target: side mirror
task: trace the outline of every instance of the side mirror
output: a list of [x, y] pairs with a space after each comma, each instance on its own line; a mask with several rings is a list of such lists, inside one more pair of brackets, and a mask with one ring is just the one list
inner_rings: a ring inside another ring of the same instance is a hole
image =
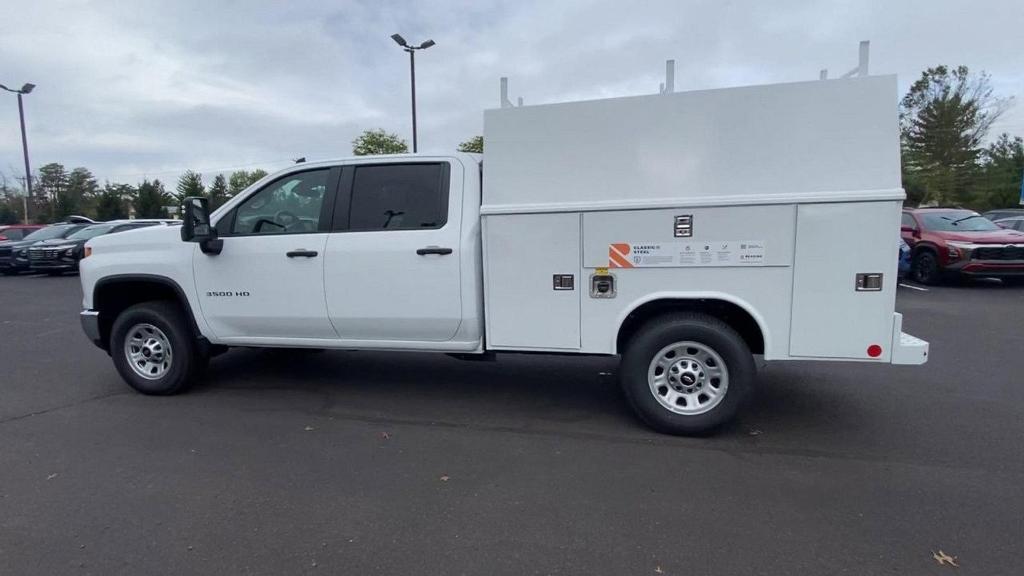
[[915, 237], [917, 237], [918, 233], [917, 229], [910, 226], [901, 226], [901, 233], [906, 233], [911, 235]]
[[207, 254], [219, 254], [223, 246], [223, 241], [217, 238], [217, 232], [210, 222], [209, 202], [207, 198], [201, 197], [187, 197], [184, 202], [184, 213], [181, 234], [182, 241], [199, 243], [202, 251]]

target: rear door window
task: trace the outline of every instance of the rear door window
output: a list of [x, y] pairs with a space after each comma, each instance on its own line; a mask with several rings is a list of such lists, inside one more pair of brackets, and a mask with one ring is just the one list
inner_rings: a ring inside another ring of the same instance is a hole
[[416, 230], [443, 228], [447, 221], [448, 205], [448, 191], [445, 165], [441, 163], [418, 163], [360, 166], [355, 166], [351, 190], [348, 229], [352, 231]]

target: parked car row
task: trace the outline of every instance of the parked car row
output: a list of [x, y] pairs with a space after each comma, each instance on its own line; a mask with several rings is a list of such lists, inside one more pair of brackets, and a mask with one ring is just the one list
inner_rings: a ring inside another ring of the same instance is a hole
[[1017, 218], [1024, 215], [1024, 209], [1015, 214], [1013, 209], [986, 213], [999, 219], [999, 224], [971, 210], [948, 208], [915, 208], [902, 211], [901, 238], [912, 248], [909, 275], [913, 280], [925, 284], [936, 284], [946, 276], [997, 277], [1008, 283], [1021, 283], [1024, 279], [1024, 232], [1018, 226]]
[[[13, 226], [0, 231], [6, 237], [8, 230], [14, 230], [6, 241], [0, 241], [0, 271], [7, 276], [27, 271], [34, 271], [56, 274], [78, 270], [79, 263], [85, 255], [85, 244], [91, 238], [106, 234], [118, 233], [150, 226], [180, 223], [175, 220], [142, 219], [95, 222], [79, 217], [67, 221], [46, 226]], [[27, 233], [23, 233], [27, 229], [32, 229]]]

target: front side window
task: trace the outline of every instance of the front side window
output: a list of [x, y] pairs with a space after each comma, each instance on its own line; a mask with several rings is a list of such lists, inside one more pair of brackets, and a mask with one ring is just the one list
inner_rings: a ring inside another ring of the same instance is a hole
[[323, 169], [287, 175], [271, 183], [247, 199], [237, 208], [231, 232], [238, 235], [311, 233], [319, 230], [321, 211], [327, 187], [329, 169]]
[[442, 163], [428, 164], [402, 164], [355, 167], [351, 196], [349, 229], [353, 231], [403, 230], [435, 229], [443, 227], [447, 220], [448, 198]]
[[918, 228], [917, 224], [914, 218], [911, 214], [903, 212], [902, 217], [902, 227], [908, 227], [914, 229]]

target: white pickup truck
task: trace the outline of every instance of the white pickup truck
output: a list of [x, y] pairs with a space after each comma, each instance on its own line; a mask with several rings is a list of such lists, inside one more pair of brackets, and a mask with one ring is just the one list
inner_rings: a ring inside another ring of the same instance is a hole
[[902, 318], [895, 310], [898, 240], [902, 201], [895, 78], [884, 76], [702, 91], [490, 110], [485, 113], [486, 155], [407, 155], [355, 158], [296, 165], [260, 180], [210, 215], [204, 199], [188, 199], [182, 227], [159, 227], [92, 239], [80, 268], [85, 304], [81, 322], [89, 338], [110, 354], [119, 373], [136, 391], [166, 395], [184, 390], [211, 356], [232, 346], [396, 350], [447, 353], [463, 357], [508, 352], [621, 355], [620, 381], [638, 417], [659, 431], [678, 434], [703, 433], [731, 419], [755, 379], [755, 354], [768, 361], [802, 359], [918, 364], [927, 360], [928, 344], [902, 332]]

